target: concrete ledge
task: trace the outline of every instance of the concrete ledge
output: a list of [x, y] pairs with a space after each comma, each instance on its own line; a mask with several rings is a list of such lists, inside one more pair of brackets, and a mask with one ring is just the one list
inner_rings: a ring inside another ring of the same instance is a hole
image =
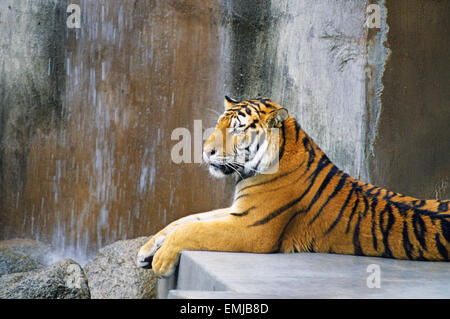
[[[307, 253], [297, 254], [262, 254], [186, 251], [181, 254], [179, 269], [172, 278], [159, 280], [158, 298], [181, 298], [202, 299], [213, 298], [228, 299], [249, 298], [253, 299], [264, 298], [402, 298], [450, 298], [450, 262], [422, 262], [397, 260], [382, 258]], [[368, 278], [375, 275], [371, 267], [379, 269], [380, 288], [368, 288]]]

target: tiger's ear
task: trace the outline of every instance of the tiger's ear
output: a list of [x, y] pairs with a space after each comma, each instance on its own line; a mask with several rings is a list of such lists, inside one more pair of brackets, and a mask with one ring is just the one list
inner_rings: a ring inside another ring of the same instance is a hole
[[225, 96], [224, 102], [224, 106], [226, 110], [227, 109], [240, 102], [238, 101], [233, 99], [227, 96]]
[[273, 127], [280, 128], [281, 126], [283, 121], [284, 122], [287, 118], [288, 120], [289, 115], [288, 111], [284, 108], [280, 108], [273, 111], [269, 114], [266, 120], [266, 122], [269, 128], [275, 128]]

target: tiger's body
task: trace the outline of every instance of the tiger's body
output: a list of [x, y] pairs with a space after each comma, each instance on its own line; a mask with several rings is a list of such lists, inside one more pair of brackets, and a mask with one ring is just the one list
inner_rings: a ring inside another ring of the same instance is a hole
[[[338, 169], [285, 109], [266, 98], [239, 102], [226, 98], [226, 112], [219, 120], [216, 130], [206, 142], [204, 148], [204, 159], [209, 164], [211, 173], [216, 176], [235, 175], [237, 179], [233, 203], [231, 207], [185, 217], [170, 224], [143, 246], [138, 255], [138, 265], [145, 268], [151, 265], [157, 275], [169, 276], [175, 269], [181, 250], [205, 250], [264, 253], [277, 252], [317, 252], [386, 257], [415, 260], [450, 260], [450, 213], [448, 200], [422, 200], [392, 192], [363, 182], [352, 177]], [[278, 151], [274, 151], [268, 142], [254, 144], [255, 137], [268, 139], [268, 135], [260, 135], [256, 130], [276, 128], [280, 129]], [[238, 163], [232, 160], [240, 151], [245, 153], [246, 163]], [[263, 172], [277, 161], [278, 171], [268, 174]]]

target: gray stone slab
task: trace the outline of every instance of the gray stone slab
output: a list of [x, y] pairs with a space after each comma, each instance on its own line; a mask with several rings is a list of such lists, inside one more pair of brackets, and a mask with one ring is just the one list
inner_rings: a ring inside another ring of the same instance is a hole
[[167, 299], [278, 299], [281, 297], [274, 295], [254, 294], [238, 293], [230, 291], [207, 291], [185, 290], [170, 290]]
[[[398, 260], [383, 258], [308, 253], [296, 254], [259, 254], [188, 251], [182, 253], [176, 280], [172, 279], [176, 292], [168, 285], [164, 298], [168, 291], [170, 298], [223, 298], [218, 296], [240, 298], [379, 298], [450, 298], [450, 262], [423, 262]], [[379, 269], [379, 288], [370, 288], [370, 278], [374, 277], [373, 269]], [[217, 291], [225, 293], [217, 295]]]

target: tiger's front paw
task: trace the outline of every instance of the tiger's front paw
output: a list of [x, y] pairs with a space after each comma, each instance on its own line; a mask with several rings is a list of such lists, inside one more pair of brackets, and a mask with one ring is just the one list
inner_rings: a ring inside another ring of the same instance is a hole
[[156, 253], [153, 257], [152, 268], [156, 276], [166, 277], [170, 277], [175, 271], [178, 263], [181, 250], [175, 246], [169, 244], [167, 241]]
[[137, 256], [137, 266], [143, 268], [147, 269], [151, 269], [152, 265], [153, 257], [157, 251], [161, 246], [165, 240], [165, 236], [163, 235], [155, 235], [143, 246], [140, 249]]

